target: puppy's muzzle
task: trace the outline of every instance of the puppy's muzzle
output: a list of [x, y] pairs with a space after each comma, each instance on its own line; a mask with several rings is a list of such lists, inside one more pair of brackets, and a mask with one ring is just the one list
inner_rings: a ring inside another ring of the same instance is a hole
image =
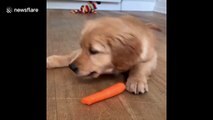
[[73, 72], [78, 73], [79, 71], [79, 70], [76, 64], [73, 63], [69, 65], [69, 67]]

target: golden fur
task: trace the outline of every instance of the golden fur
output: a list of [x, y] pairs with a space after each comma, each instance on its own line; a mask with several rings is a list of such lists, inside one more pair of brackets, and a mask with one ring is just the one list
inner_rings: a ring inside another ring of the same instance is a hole
[[155, 43], [156, 39], [154, 34], [152, 30], [160, 30], [156, 25], [152, 24], [146, 24], [132, 16], [124, 16], [120, 17], [105, 17], [93, 20], [88, 21], [82, 31], [81, 36], [81, 49], [74, 52], [69, 55], [61, 56], [54, 55], [47, 58], [47, 68], [50, 68], [67, 66], [72, 63], [76, 65], [79, 71], [77, 73], [78, 76], [86, 76], [97, 77], [102, 74], [107, 73], [120, 73], [124, 72], [129, 71], [129, 76], [126, 84], [127, 90], [136, 94], [143, 93], [148, 90], [147, 81], [148, 77], [155, 68], [157, 63], [157, 53], [155, 49]]

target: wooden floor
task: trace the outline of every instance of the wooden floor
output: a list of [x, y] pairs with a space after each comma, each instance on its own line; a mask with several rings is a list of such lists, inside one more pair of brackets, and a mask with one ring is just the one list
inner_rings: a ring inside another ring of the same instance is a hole
[[149, 81], [149, 92], [145, 94], [141, 95], [134, 95], [127, 92], [127, 91], [119, 95], [101, 102], [94, 104], [91, 106], [84, 105], [80, 103], [81, 98], [103, 89], [118, 82], [119, 81], [123, 81], [123, 76], [103, 76], [97, 79], [85, 80], [77, 78], [73, 72], [67, 68], [64, 68], [47, 70], [47, 120], [166, 120], [166, 16], [162, 14], [150, 12], [114, 12], [100, 11], [95, 15], [84, 15], [72, 14], [65, 10], [48, 10], [47, 17], [47, 55], [60, 54], [66, 54], [73, 50], [79, 48], [79, 42], [80, 32], [84, 24], [87, 20], [96, 18], [104, 16], [118, 16], [126, 14], [130, 14], [140, 18], [146, 22], [152, 22], [158, 24], [163, 29], [163, 33], [156, 33], [159, 39], [157, 49], [159, 54], [158, 61], [158, 65], [157, 70], [155, 70]]

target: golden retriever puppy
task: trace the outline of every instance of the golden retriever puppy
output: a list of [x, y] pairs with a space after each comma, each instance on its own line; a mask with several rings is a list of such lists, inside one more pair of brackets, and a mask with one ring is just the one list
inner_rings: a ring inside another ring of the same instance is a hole
[[47, 68], [62, 67], [69, 66], [72, 71], [76, 73], [77, 76], [84, 76], [97, 77], [102, 74], [109, 73], [120, 73], [124, 72], [129, 71], [129, 75], [127, 79], [126, 86], [127, 90], [136, 94], [143, 93], [148, 91], [148, 86], [147, 81], [148, 77], [151, 73], [156, 67], [157, 61], [157, 53], [155, 49], [155, 43], [156, 39], [152, 30], [160, 30], [157, 26], [153, 24], [146, 24], [132, 16], [122, 16], [120, 17], [106, 17], [100, 18], [93, 20], [88, 21], [83, 29], [81, 35], [81, 44], [80, 42], [81, 49], [73, 52], [69, 55], [60, 56], [54, 55], [47, 58]]

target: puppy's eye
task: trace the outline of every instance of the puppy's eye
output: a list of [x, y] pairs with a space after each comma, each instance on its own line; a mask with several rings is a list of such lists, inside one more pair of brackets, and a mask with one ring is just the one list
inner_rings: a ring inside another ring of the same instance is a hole
[[99, 52], [99, 51], [92, 49], [89, 50], [90, 54], [95, 55], [93, 54], [98, 54]]

